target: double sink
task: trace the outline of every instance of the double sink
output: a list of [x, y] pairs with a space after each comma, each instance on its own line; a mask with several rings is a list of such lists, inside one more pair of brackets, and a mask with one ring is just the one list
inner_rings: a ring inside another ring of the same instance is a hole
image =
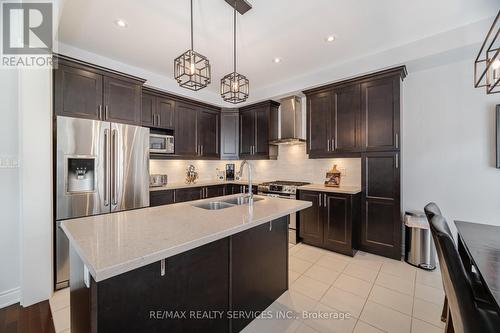
[[[197, 204], [193, 204], [192, 206], [208, 210], [218, 210], [232, 207], [242, 205], [249, 204], [250, 198], [247, 196], [240, 196], [234, 197], [229, 199], [217, 201], [204, 202]], [[253, 196], [253, 202], [261, 201], [264, 198]]]

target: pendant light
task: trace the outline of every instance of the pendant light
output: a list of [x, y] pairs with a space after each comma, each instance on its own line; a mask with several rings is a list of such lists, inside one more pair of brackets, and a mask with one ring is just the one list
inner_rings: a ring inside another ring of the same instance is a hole
[[240, 103], [246, 101], [249, 95], [249, 80], [245, 76], [240, 74], [236, 72], [236, 0], [234, 6], [233, 23], [234, 27], [233, 32], [233, 72], [226, 75], [221, 79], [221, 95], [224, 101], [235, 104]]
[[474, 64], [474, 85], [476, 88], [485, 86], [487, 95], [488, 94], [500, 93], [500, 15], [500, 9], [493, 23], [483, 42]]
[[196, 91], [206, 87], [211, 81], [211, 70], [208, 58], [194, 51], [193, 42], [193, 0], [190, 0], [191, 16], [191, 48], [174, 60], [174, 77], [181, 87]]

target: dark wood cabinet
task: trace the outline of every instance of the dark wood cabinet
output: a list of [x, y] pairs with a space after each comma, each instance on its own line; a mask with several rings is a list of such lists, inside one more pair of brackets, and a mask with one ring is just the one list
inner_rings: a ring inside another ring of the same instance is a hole
[[362, 101], [362, 122], [364, 126], [363, 139], [363, 147], [365, 151], [390, 151], [399, 149], [400, 129], [400, 75], [397, 73], [394, 75], [361, 83]]
[[351, 85], [335, 87], [330, 89], [312, 93], [307, 96], [307, 125], [308, 141], [307, 150], [310, 158], [314, 158], [350, 156], [361, 151], [361, 118], [360, 107], [361, 101], [360, 84], [351, 84]]
[[154, 127], [154, 126], [156, 119], [156, 98], [153, 94], [143, 93], [142, 96], [141, 122], [141, 125], [147, 127]]
[[198, 111], [196, 107], [192, 105], [183, 103], [177, 103], [176, 114], [175, 139], [175, 155], [194, 156], [198, 156], [199, 152], [197, 133], [197, 119]]
[[402, 228], [400, 202], [400, 185], [399, 152], [371, 152], [365, 154], [362, 160], [362, 184], [363, 188], [362, 203], [362, 221], [361, 226], [360, 249], [369, 252], [399, 260], [401, 257], [401, 238]]
[[238, 147], [239, 137], [239, 115], [238, 110], [234, 110], [226, 111], [222, 110], [221, 115], [220, 146], [220, 153], [221, 159], [239, 159], [239, 151]]
[[56, 115], [97, 120], [101, 119], [103, 103], [102, 98], [102, 75], [96, 73], [91, 71], [60, 64], [54, 72], [54, 107]]
[[219, 127], [220, 123], [220, 111], [216, 111], [201, 109], [198, 112], [197, 126], [198, 130], [198, 152], [201, 157], [218, 159], [219, 155], [219, 135], [220, 131]]
[[[75, 290], [72, 285], [71, 297], [72, 315], [72, 329], [76, 332], [181, 332], [229, 332], [228, 320], [225, 315], [215, 319], [201, 318], [189, 318], [190, 311], [221, 311], [225, 313], [229, 308], [228, 292], [229, 288], [229, 239], [225, 238], [166, 259], [163, 274], [161, 262], [156, 262], [129, 272], [98, 282], [92, 279], [90, 289]], [[164, 319], [152, 317], [150, 311], [154, 312], [159, 311], [186, 312], [186, 318], [174, 317]], [[76, 302], [76, 296], [81, 297], [85, 292], [90, 300], [88, 307]], [[76, 321], [89, 311], [87, 322]], [[92, 329], [88, 324], [93, 324]]]
[[202, 193], [202, 189], [203, 188], [199, 187], [190, 188], [192, 187], [188, 188], [184, 188], [176, 189], [175, 192], [175, 203], [197, 200], [203, 199], [202, 198], [203, 194]]
[[205, 194], [204, 198], [211, 198], [215, 197], [224, 196], [225, 194], [225, 190], [224, 185], [216, 185], [214, 186], [209, 186], [205, 187]]
[[323, 197], [323, 193], [321, 192], [300, 191], [298, 199], [312, 202], [312, 206], [304, 210], [299, 213], [300, 224], [299, 233], [304, 242], [312, 245], [319, 246], [323, 245], [323, 215], [321, 210]]
[[360, 219], [360, 194], [347, 194], [327, 192], [305, 191], [299, 191], [299, 199], [312, 202], [313, 206], [300, 212], [299, 217], [299, 233], [304, 243], [320, 247], [348, 255], [353, 256], [358, 248], [358, 235]]
[[240, 109], [240, 123], [239, 132], [240, 136], [239, 153], [240, 158], [245, 159], [266, 159], [275, 158], [276, 150], [269, 145], [270, 137], [270, 125], [271, 117], [278, 113], [279, 102], [271, 101], [268, 101], [245, 107]]
[[57, 68], [54, 69], [54, 111], [56, 115], [114, 122], [137, 125], [141, 125], [141, 105], [142, 85], [145, 80], [63, 56], [56, 56]]
[[[232, 251], [230, 261], [231, 273], [231, 311], [261, 312], [288, 289], [288, 217], [278, 219], [253, 228], [230, 237], [230, 244]], [[247, 318], [239, 317], [231, 321], [232, 332], [240, 332], [253, 318]]]
[[116, 122], [137, 125], [141, 125], [141, 96], [142, 90], [141, 86], [134, 83], [110, 77], [104, 77], [103, 89], [104, 93], [104, 113], [106, 121]]
[[156, 127], [166, 129], [174, 129], [175, 123], [175, 102], [171, 99], [163, 97], [156, 97], [156, 112], [157, 118], [156, 123]]
[[164, 205], [171, 204], [175, 203], [175, 193], [174, 195], [175, 190], [160, 190], [156, 191], [150, 191], [150, 205], [151, 207]]

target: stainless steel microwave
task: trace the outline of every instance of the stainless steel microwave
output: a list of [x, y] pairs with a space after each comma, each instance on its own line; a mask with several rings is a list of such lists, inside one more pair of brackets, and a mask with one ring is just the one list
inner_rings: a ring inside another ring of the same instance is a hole
[[170, 135], [156, 134], [150, 134], [150, 141], [149, 145], [150, 151], [151, 153], [172, 154], [174, 154], [174, 136]]

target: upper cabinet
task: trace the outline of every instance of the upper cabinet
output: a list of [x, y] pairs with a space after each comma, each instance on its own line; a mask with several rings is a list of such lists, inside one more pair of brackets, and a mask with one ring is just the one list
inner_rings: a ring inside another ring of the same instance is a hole
[[239, 157], [243, 159], [266, 159], [275, 158], [277, 147], [269, 145], [270, 137], [270, 131], [271, 121], [277, 116], [279, 103], [271, 101], [264, 102], [244, 107], [240, 109], [239, 120], [240, 125], [239, 128], [240, 141], [239, 148]]
[[199, 148], [197, 134], [197, 119], [198, 109], [193, 105], [182, 103], [177, 103], [176, 114], [175, 137], [175, 155], [188, 156], [199, 156]]
[[392, 76], [370, 80], [361, 84], [362, 108], [362, 120], [365, 130], [363, 134], [363, 146], [366, 151], [390, 151], [399, 149], [400, 131], [400, 78], [397, 74]]
[[64, 57], [59, 56], [55, 58], [57, 66], [54, 70], [54, 109], [56, 115], [132, 124], [141, 126], [141, 93], [144, 80], [124, 74], [112, 71], [107, 69]]
[[400, 80], [407, 74], [404, 66], [393, 69], [306, 91], [307, 101], [307, 150], [310, 158], [347, 157], [361, 156], [361, 152], [370, 151], [390, 151], [399, 149], [399, 142]]
[[153, 128], [174, 130], [175, 125], [175, 109], [176, 105], [173, 99], [154, 92], [153, 90], [147, 89], [143, 89], [142, 100], [141, 122], [142, 126]]
[[239, 159], [238, 141], [239, 143], [239, 113], [237, 109], [235, 110], [223, 110], [221, 113], [221, 132], [220, 130], [221, 159]]
[[219, 151], [220, 115], [220, 111], [209, 110], [203, 108], [198, 111], [197, 127], [198, 129], [198, 152], [201, 157], [208, 158], [219, 159]]

